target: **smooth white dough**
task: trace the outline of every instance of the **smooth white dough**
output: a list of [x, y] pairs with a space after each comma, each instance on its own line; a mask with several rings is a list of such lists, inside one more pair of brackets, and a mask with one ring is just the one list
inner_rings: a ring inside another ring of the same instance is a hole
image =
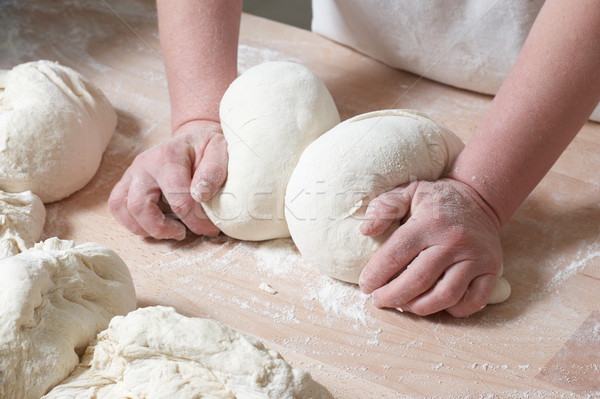
[[306, 67], [292, 62], [267, 62], [249, 69], [232, 83], [223, 96], [220, 106], [220, 117], [229, 153], [228, 176], [222, 190], [203, 206], [210, 220], [228, 236], [245, 240], [263, 240], [290, 236], [284, 217], [284, 196], [288, 180], [304, 148], [323, 133], [339, 123], [339, 115], [333, 99], [322, 81]]
[[7, 193], [0, 190], [0, 259], [15, 255], [33, 246], [39, 239], [43, 229], [46, 215], [45, 208], [41, 200], [36, 195], [29, 191], [18, 193]]
[[56, 201], [68, 196], [89, 182], [99, 167], [102, 155], [112, 137], [117, 121], [116, 114], [109, 102], [100, 90], [74, 70], [49, 61], [42, 60], [19, 65], [11, 70], [0, 73], [0, 190], [11, 192], [33, 191], [45, 203]]
[[160, 399], [164, 398], [281, 399], [309, 398], [314, 399], [332, 399], [331, 395], [306, 372], [292, 367], [275, 351], [267, 349], [258, 340], [235, 331], [215, 321], [183, 316], [170, 307], [156, 306], [136, 310], [123, 317], [115, 317], [110, 324], [87, 349], [81, 363], [69, 377], [46, 395], [42, 399], [87, 398], [135, 398]]
[[136, 307], [135, 291], [128, 268], [115, 252], [103, 246], [92, 243], [77, 245], [70, 241], [53, 238], [37, 244], [32, 248], [17, 255], [0, 261], [0, 382], [0, 397], [4, 399], [38, 399], [52, 387], [68, 376], [78, 364], [79, 358], [98, 332], [106, 328], [113, 316], [127, 313]]
[[[370, 200], [402, 184], [416, 180], [436, 180], [442, 176], [463, 147], [461, 140], [448, 130], [422, 114], [409, 110], [382, 110], [356, 116], [343, 122], [323, 135], [306, 148], [299, 161], [288, 184], [286, 196], [286, 217], [292, 238], [303, 256], [318, 265], [321, 270], [330, 276], [348, 282], [357, 283], [361, 272], [368, 261], [398, 225], [393, 225], [383, 234], [374, 238], [360, 234], [359, 227]], [[506, 288], [503, 282], [500, 289]]]

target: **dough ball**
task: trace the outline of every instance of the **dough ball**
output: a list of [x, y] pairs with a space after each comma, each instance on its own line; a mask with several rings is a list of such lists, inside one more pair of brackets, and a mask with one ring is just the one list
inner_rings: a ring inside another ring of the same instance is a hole
[[286, 184], [304, 148], [323, 133], [339, 123], [339, 114], [330, 93], [318, 77], [304, 66], [289, 62], [267, 62], [251, 68], [234, 81], [223, 96], [220, 107], [220, 117], [229, 153], [228, 178], [222, 190], [203, 206], [210, 220], [228, 236], [245, 240], [263, 240], [289, 236], [283, 210]]
[[129, 271], [123, 261], [110, 249], [93, 243], [76, 245], [72, 242], [53, 238], [37, 244], [31, 249], [12, 257], [0, 261], [0, 379], [0, 397], [4, 399], [37, 399], [72, 372], [86, 348], [98, 332], [106, 328], [113, 316], [127, 313], [136, 307], [135, 291]]
[[308, 146], [302, 155], [289, 181], [286, 196], [286, 217], [292, 238], [303, 256], [316, 264], [329, 276], [351, 283], [357, 283], [362, 269], [380, 246], [399, 224], [392, 225], [387, 232], [377, 237], [366, 237], [360, 233], [359, 228], [370, 200], [402, 184], [416, 180], [435, 180], [442, 176], [463, 147], [461, 140], [448, 130], [422, 114], [408, 110], [383, 110], [356, 116], [339, 124]]
[[332, 398], [325, 388], [315, 382], [307, 372], [292, 368], [277, 352], [266, 349], [261, 342], [207, 319], [185, 317], [179, 314], [172, 308], [157, 306], [139, 309], [123, 317], [115, 317], [110, 324], [87, 349], [81, 363], [68, 378], [46, 395], [43, 399], [84, 397], [105, 398], [125, 397], [148, 398], [255, 398], [290, 399], [298, 398], [327, 399]]
[[49, 61], [37, 61], [19, 65], [9, 71], [0, 74], [0, 189], [9, 192], [33, 191], [46, 204], [66, 197], [80, 189], [90, 181], [98, 168], [103, 154], [113, 134], [117, 119], [115, 112], [102, 92], [78, 73], [71, 69]]
[[15, 255], [33, 246], [36, 241], [38, 241], [42, 232], [46, 215], [45, 208], [41, 200], [36, 195], [29, 191], [20, 193], [7, 193], [0, 190], [0, 259]]

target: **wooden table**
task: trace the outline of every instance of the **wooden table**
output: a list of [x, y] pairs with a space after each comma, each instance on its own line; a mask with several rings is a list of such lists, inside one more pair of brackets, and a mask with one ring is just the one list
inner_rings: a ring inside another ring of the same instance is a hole
[[[505, 304], [493, 306], [466, 320], [456, 320], [444, 314], [424, 318], [375, 308], [357, 288], [323, 276], [315, 267], [302, 260], [289, 239], [250, 244], [223, 237], [209, 239], [190, 236], [182, 242], [159, 242], [133, 236], [113, 219], [105, 206], [110, 190], [137, 153], [169, 136], [169, 104], [153, 3], [141, 0], [92, 0], [52, 2], [34, 0], [0, 2], [0, 68], [7, 69], [21, 62], [50, 58], [79, 71], [93, 81], [106, 93], [119, 114], [118, 128], [95, 178], [81, 191], [60, 202], [49, 205], [44, 237], [56, 236], [81, 242], [95, 241], [114, 248], [127, 262], [134, 278], [140, 305], [170, 305], [187, 315], [209, 317], [258, 337], [296, 366], [307, 369], [338, 398], [461, 397], [484, 398], [600, 397], [600, 125], [589, 122], [501, 234], [505, 253], [505, 275], [513, 285], [513, 295]], [[242, 21], [239, 61], [240, 72], [258, 63], [274, 60], [298, 61], [315, 71], [329, 87], [344, 119], [366, 111], [389, 108], [411, 108], [424, 111], [468, 141], [491, 98], [452, 88], [392, 69], [312, 33], [245, 14]], [[274, 296], [258, 288], [263, 281], [279, 291]]]

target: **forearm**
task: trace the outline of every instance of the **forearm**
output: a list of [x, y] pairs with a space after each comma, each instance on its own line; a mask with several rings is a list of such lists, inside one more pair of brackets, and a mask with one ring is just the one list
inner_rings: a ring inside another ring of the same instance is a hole
[[501, 224], [505, 223], [547, 172], [585, 122], [600, 99], [600, 2], [593, 0], [580, 0], [573, 2], [566, 0], [547, 0], [535, 24], [513, 69], [494, 100], [489, 110], [470, 141], [455, 163], [449, 176], [467, 184], [476, 190], [496, 213]]
[[175, 1], [165, 0], [157, 0], [160, 38], [164, 57], [171, 103], [173, 131], [187, 122], [194, 120], [206, 120], [219, 121], [219, 103], [224, 92], [237, 75], [237, 52], [242, 0], [179, 0]]

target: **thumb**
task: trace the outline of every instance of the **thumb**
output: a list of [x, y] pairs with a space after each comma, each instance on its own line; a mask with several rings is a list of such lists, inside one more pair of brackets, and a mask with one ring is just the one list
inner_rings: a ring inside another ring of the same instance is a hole
[[404, 218], [408, 213], [412, 199], [416, 186], [416, 182], [400, 186], [392, 190], [382, 194], [377, 197], [369, 203], [365, 216], [365, 220], [360, 224], [360, 232], [366, 236], [376, 236], [381, 234], [387, 230], [393, 223]]
[[201, 159], [192, 177], [190, 190], [191, 194], [195, 201], [200, 202], [205, 202], [214, 196], [225, 182], [227, 175], [228, 156], [227, 149], [227, 144], [222, 134], [212, 136], [205, 148]]

